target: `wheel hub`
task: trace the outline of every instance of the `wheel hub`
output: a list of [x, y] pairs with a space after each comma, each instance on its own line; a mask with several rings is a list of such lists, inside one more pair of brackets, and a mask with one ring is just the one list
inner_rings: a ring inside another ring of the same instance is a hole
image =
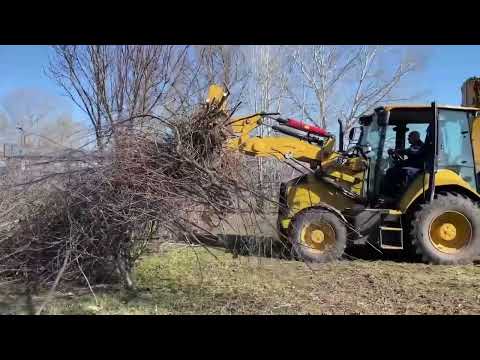
[[472, 226], [468, 218], [464, 215], [455, 211], [447, 211], [433, 219], [430, 225], [430, 240], [432, 244], [438, 251], [449, 254], [453, 254], [459, 252], [469, 244], [472, 238]]
[[312, 250], [322, 253], [323, 252], [335, 244], [336, 238], [334, 228], [330, 224], [326, 223], [312, 223], [307, 225], [302, 229], [301, 236], [301, 241], [304, 245]]
[[312, 231], [311, 235], [311, 239], [314, 243], [319, 244], [321, 244], [325, 239], [325, 235], [322, 230], [318, 230], [320, 229]]
[[449, 223], [445, 223], [440, 226], [439, 231], [439, 235], [442, 240], [450, 241], [455, 239], [456, 235], [456, 228], [453, 224]]

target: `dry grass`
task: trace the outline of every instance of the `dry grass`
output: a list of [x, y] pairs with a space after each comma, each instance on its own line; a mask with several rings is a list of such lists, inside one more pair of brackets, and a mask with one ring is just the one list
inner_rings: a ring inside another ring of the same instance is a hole
[[[175, 245], [160, 254], [147, 256], [138, 264], [135, 274], [142, 292], [131, 295], [120, 289], [96, 292], [97, 300], [90, 294], [59, 297], [47, 307], [46, 313], [53, 314], [476, 314], [480, 313], [480, 286], [478, 282], [480, 267], [472, 265], [455, 267], [400, 263], [385, 261], [344, 261], [318, 266], [314, 270], [299, 262], [248, 257], [233, 259], [232, 255], [220, 250], [213, 250], [217, 260], [200, 247], [193, 248]], [[24, 301], [22, 297], [3, 295], [3, 312], [24, 313]]]

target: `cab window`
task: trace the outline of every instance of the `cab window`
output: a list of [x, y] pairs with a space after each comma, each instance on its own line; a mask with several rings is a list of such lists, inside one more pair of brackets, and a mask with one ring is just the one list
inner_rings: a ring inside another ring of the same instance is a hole
[[457, 173], [468, 183], [475, 189], [476, 187], [474, 165], [472, 150], [468, 113], [464, 111], [445, 109], [440, 109], [438, 120], [439, 131], [438, 138], [439, 153], [438, 158], [438, 167], [452, 170]]

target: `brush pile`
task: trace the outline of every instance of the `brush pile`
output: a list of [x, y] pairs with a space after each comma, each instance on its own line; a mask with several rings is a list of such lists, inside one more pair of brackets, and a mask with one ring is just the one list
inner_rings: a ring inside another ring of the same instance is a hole
[[81, 167], [39, 181], [32, 179], [31, 183], [20, 187], [4, 187], [3, 193], [11, 200], [3, 203], [0, 233], [0, 278], [45, 286], [60, 281], [80, 281], [87, 284], [117, 280], [123, 281], [128, 288], [135, 284], [130, 277], [131, 269], [150, 241], [162, 235], [178, 237], [187, 235], [200, 228], [190, 215], [201, 210], [219, 217], [236, 210], [235, 200], [245, 188], [237, 176], [243, 171], [236, 155], [227, 151], [224, 146], [230, 135], [227, 124], [230, 115], [214, 106], [188, 114], [165, 120], [153, 116], [145, 117], [140, 121], [112, 129], [110, 149], [94, 156], [86, 155]]

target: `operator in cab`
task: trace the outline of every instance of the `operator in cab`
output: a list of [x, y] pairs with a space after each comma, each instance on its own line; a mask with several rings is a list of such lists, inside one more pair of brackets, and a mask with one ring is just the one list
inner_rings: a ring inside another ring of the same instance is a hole
[[421, 168], [423, 167], [424, 151], [424, 144], [420, 138], [420, 133], [417, 131], [413, 131], [409, 133], [408, 140], [410, 147], [406, 149], [402, 150], [389, 149], [388, 151], [389, 155], [397, 155], [397, 159], [400, 155], [402, 157], [406, 156], [409, 158], [406, 160], [399, 160], [403, 163], [399, 163], [404, 167], [408, 167]]
[[[395, 163], [393, 167], [387, 170], [385, 180], [385, 195], [395, 197], [395, 195], [402, 192], [402, 187], [406, 187], [412, 178], [424, 167], [425, 151], [425, 146], [420, 137], [420, 133], [417, 131], [411, 131], [408, 136], [408, 140], [410, 147], [406, 149], [389, 149], [387, 153], [391, 156]], [[404, 159], [406, 155], [408, 159]]]

